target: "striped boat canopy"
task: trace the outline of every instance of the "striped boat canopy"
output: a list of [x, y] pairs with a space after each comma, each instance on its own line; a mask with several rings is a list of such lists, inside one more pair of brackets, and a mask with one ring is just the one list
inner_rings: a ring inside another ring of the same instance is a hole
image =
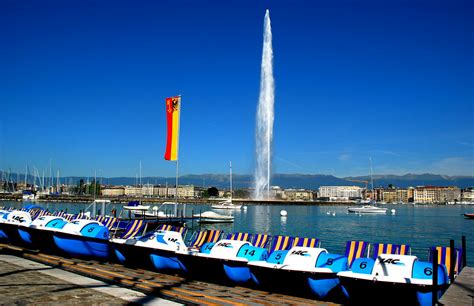
[[317, 248], [319, 245], [319, 239], [315, 238], [306, 238], [296, 237], [294, 238], [293, 247], [297, 246], [300, 247], [306, 247]]
[[204, 231], [199, 231], [196, 235], [196, 236], [192, 241], [190, 244], [190, 247], [199, 248], [204, 244], [208, 242], [217, 242], [220, 238], [222, 231], [218, 230], [208, 230]]
[[348, 241], [346, 244], [345, 256], [348, 257], [348, 263], [349, 267], [351, 266], [354, 260], [361, 257], [368, 256], [367, 250], [370, 245], [368, 242], [362, 241]]
[[373, 247], [373, 253], [372, 258], [376, 259], [380, 254], [389, 254], [406, 255], [410, 255], [411, 253], [411, 249], [409, 245], [401, 244], [401, 245], [386, 243], [388, 244], [382, 243], [375, 243]]
[[232, 233], [227, 235], [226, 239], [233, 240], [242, 241], [246, 241], [250, 242], [251, 240], [251, 235], [247, 233], [237, 232], [239, 233]]
[[444, 247], [439, 246], [430, 248], [429, 261], [432, 262], [432, 252], [435, 248], [438, 252], [438, 264], [444, 265], [446, 267], [447, 271], [450, 276], [451, 271], [450, 270], [452, 264], [454, 264], [454, 275], [458, 275], [462, 269], [462, 255], [463, 249], [459, 248], [454, 248], [455, 254], [454, 259], [454, 263], [451, 262], [451, 248], [449, 247]]
[[280, 235], [278, 236], [274, 236], [272, 240], [272, 243], [270, 249], [270, 253], [274, 252], [272, 251], [287, 250], [291, 248], [293, 244], [294, 238], [289, 236], [284, 236]]
[[135, 237], [141, 230], [143, 230], [146, 224], [143, 220], [139, 220], [137, 219], [130, 223], [129, 224], [125, 230], [119, 238], [123, 239], [127, 239]]
[[253, 238], [252, 242], [253, 246], [260, 248], [266, 248], [270, 240], [271, 236], [267, 234], [256, 234], [252, 236], [254, 237]]

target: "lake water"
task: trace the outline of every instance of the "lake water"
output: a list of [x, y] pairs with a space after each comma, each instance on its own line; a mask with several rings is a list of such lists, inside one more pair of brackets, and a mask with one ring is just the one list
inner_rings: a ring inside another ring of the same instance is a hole
[[[474, 212], [474, 206], [464, 205], [441, 206], [435, 205], [385, 205], [390, 213], [391, 208], [396, 210], [395, 214], [366, 215], [348, 214], [346, 206], [332, 206], [328, 205], [314, 206], [289, 204], [287, 205], [248, 205], [246, 209], [229, 211], [220, 210], [215, 212], [223, 214], [230, 213], [234, 215], [235, 219], [233, 224], [224, 224], [202, 225], [206, 228], [222, 229], [227, 233], [231, 232], [268, 233], [272, 235], [285, 235], [320, 238], [322, 247], [333, 253], [343, 253], [346, 241], [351, 240], [363, 240], [373, 243], [380, 242], [402, 244], [409, 244], [412, 248], [412, 254], [417, 255], [420, 259], [427, 260], [429, 246], [440, 245], [449, 246], [449, 240], [454, 238], [456, 247], [461, 247], [461, 235], [466, 236], [468, 265], [474, 267], [474, 220], [465, 219], [462, 214], [466, 212]], [[37, 205], [47, 208], [51, 211], [67, 209], [68, 213], [77, 213], [86, 208], [89, 204], [67, 203], [47, 203], [41, 202]], [[188, 215], [202, 211], [211, 210], [209, 205], [194, 205], [188, 204], [186, 209]], [[19, 202], [0, 202], [0, 206], [13, 206], [19, 208], [24, 204]], [[119, 214], [121, 210], [121, 204], [110, 204], [107, 209], [107, 214], [114, 206]], [[288, 213], [288, 217], [280, 217], [280, 212], [284, 208]], [[335, 216], [326, 213], [335, 211]]]

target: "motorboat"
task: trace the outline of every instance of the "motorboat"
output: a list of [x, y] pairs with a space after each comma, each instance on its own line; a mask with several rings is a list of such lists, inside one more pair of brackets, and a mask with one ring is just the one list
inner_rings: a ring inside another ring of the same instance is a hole
[[232, 202], [232, 199], [227, 199], [227, 200], [214, 204], [211, 205], [211, 208], [214, 209], [241, 209], [242, 205], [237, 205]]
[[467, 219], [474, 219], [474, 213], [464, 213], [464, 217]]
[[280, 291], [293, 293], [298, 292], [305, 293], [310, 292], [322, 299], [326, 299], [329, 295], [342, 296], [342, 293], [337, 276], [338, 272], [348, 270], [348, 258], [342, 255], [329, 253], [323, 248], [295, 246], [288, 250], [282, 250], [274, 251], [266, 261], [253, 261], [248, 263], [254, 280], [257, 284], [266, 288], [272, 289], [276, 288]]
[[356, 206], [348, 207], [348, 212], [351, 213], [370, 214], [385, 214], [387, 210], [387, 208], [383, 208], [371, 205], [364, 205], [362, 206]]
[[[368, 258], [359, 258], [354, 261], [350, 271], [344, 271], [337, 274], [352, 304], [356, 305], [363, 304], [369, 305], [387, 302], [391, 304], [398, 305], [416, 304], [423, 305], [432, 305], [433, 287], [433, 263], [420, 261], [416, 256], [409, 255], [379, 254], [376, 259]], [[445, 266], [441, 265], [438, 268], [438, 298], [447, 287], [449, 281], [448, 274]]]
[[234, 218], [233, 216], [223, 215], [216, 213], [212, 211], [206, 211], [199, 214], [194, 214], [193, 216], [194, 218], [198, 218], [198, 222], [201, 223], [230, 223], [234, 222]]

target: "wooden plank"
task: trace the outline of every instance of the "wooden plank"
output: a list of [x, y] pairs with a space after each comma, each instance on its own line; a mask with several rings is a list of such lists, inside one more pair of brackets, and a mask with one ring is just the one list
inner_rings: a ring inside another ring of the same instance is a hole
[[440, 303], [446, 305], [455, 305], [464, 306], [462, 305], [470, 306], [474, 305], [474, 268], [470, 267], [465, 267], [460, 274], [455, 280], [453, 284], [451, 284], [445, 293], [440, 299]]

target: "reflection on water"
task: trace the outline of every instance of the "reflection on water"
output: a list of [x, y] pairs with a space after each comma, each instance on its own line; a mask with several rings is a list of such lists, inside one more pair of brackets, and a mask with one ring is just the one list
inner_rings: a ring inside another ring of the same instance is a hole
[[[373, 243], [380, 242], [401, 243], [410, 244], [413, 254], [423, 259], [427, 259], [428, 247], [435, 245], [449, 245], [449, 240], [454, 238], [456, 245], [460, 247], [460, 240], [462, 235], [466, 236], [468, 248], [467, 256], [469, 265], [474, 267], [474, 247], [469, 248], [474, 240], [474, 220], [466, 219], [461, 215], [465, 212], [474, 212], [474, 206], [465, 205], [447, 206], [419, 205], [386, 205], [389, 213], [391, 209], [396, 209], [396, 214], [376, 215], [366, 215], [348, 214], [346, 206], [309, 206], [293, 205], [248, 205], [246, 209], [231, 211], [215, 211], [222, 214], [231, 213], [235, 218], [234, 224], [213, 224], [203, 227], [223, 230], [227, 233], [232, 232], [264, 233], [319, 238], [324, 248], [331, 252], [342, 253], [347, 240], [364, 240]], [[59, 210], [66, 210], [71, 213], [78, 213], [90, 204], [68, 203], [40, 203], [39, 205], [52, 211]], [[211, 210], [209, 205], [195, 205], [187, 204], [187, 213]], [[110, 204], [105, 211], [108, 215], [113, 207], [120, 213], [122, 204]], [[22, 202], [4, 202], [0, 205], [22, 207]], [[282, 208], [288, 212], [288, 216], [284, 219], [279, 215]]]

